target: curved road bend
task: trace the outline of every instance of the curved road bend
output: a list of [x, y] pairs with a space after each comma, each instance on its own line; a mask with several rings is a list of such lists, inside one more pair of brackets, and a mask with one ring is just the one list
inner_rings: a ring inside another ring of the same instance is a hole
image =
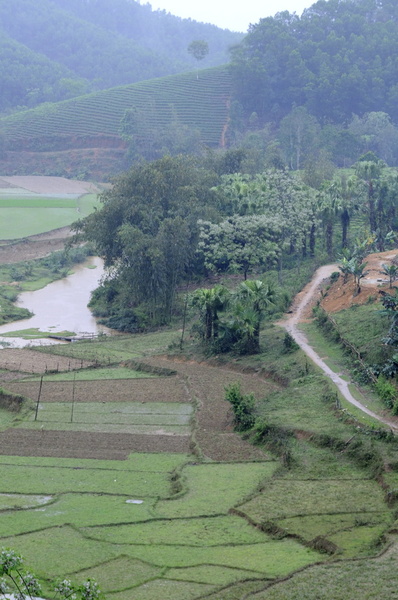
[[337, 270], [337, 264], [322, 266], [316, 271], [312, 280], [296, 298], [295, 301], [292, 314], [288, 315], [287, 319], [278, 323], [289, 332], [302, 349], [313, 362], [318, 365], [337, 387], [345, 399], [354, 406], [373, 418], [389, 427], [393, 430], [398, 433], [398, 427], [394, 422], [375, 413], [369, 409], [353, 397], [349, 389], [349, 383], [343, 380], [340, 375], [332, 371], [310, 345], [304, 333], [299, 329], [298, 324], [302, 318], [303, 311], [313, 299], [317, 289], [324, 279], [330, 276], [332, 272]]

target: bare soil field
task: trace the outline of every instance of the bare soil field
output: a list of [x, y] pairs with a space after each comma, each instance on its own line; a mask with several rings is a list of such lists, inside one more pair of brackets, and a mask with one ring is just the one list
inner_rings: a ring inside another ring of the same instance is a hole
[[190, 446], [190, 439], [186, 436], [168, 436], [129, 434], [117, 433], [79, 432], [44, 430], [16, 429], [12, 428], [0, 433], [0, 455], [13, 456], [36, 456], [108, 460], [125, 460], [132, 452], [167, 452], [188, 454]]
[[28, 191], [40, 194], [77, 194], [98, 193], [100, 190], [96, 184], [90, 182], [67, 179], [62, 177], [40, 176], [12, 176], [10, 177], [4, 176], [0, 178], [0, 187], [15, 187], [24, 189]]
[[[70, 402], [72, 398], [77, 402], [138, 402], [142, 403], [155, 402], [165, 402], [186, 403], [190, 401], [187, 391], [180, 380], [174, 377], [165, 378], [131, 379], [124, 380], [120, 379], [110, 380], [86, 381], [43, 381], [40, 402]], [[11, 392], [33, 399], [37, 401], [40, 385], [40, 381], [30, 382], [19, 381], [7, 384], [7, 389]]]
[[32, 260], [45, 257], [54, 252], [64, 249], [65, 244], [72, 233], [69, 227], [64, 227], [50, 232], [25, 238], [16, 242], [4, 243], [0, 245], [0, 262], [3, 264], [14, 264], [19, 262]]
[[25, 349], [6, 349], [0, 350], [0, 368], [9, 371], [15, 371], [20, 372], [19, 376], [23, 373], [35, 373], [40, 374], [49, 371], [66, 371], [88, 367], [94, 364], [89, 361], [85, 361], [57, 355], [46, 354], [42, 354], [33, 350]]

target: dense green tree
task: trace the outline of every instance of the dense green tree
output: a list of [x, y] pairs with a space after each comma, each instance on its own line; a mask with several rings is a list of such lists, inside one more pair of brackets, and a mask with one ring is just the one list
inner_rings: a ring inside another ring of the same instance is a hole
[[211, 271], [228, 271], [234, 273], [242, 273], [245, 280], [249, 272], [260, 267], [267, 268], [276, 263], [280, 250], [278, 242], [280, 230], [277, 220], [268, 218], [263, 215], [254, 215], [252, 216], [233, 216], [219, 223], [212, 223], [204, 220], [199, 221], [200, 231], [198, 250], [203, 255], [205, 267]]
[[118, 178], [111, 189], [102, 194], [102, 207], [85, 219], [74, 224], [78, 240], [82, 238], [91, 241], [109, 269], [108, 281], [103, 285], [108, 304], [129, 309], [136, 315], [134, 309], [138, 308], [152, 324], [168, 322], [173, 311], [176, 286], [181, 279], [192, 270], [196, 258], [194, 252], [197, 244], [198, 232], [197, 219], [201, 217], [215, 216], [213, 184], [217, 181], [217, 176], [197, 167], [193, 159], [180, 157], [167, 157], [135, 167]]

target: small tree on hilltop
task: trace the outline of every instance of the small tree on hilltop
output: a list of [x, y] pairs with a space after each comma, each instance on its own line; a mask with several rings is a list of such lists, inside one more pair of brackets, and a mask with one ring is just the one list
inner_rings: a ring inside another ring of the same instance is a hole
[[[204, 40], [193, 40], [189, 45], [187, 50], [189, 54], [195, 58], [198, 62], [202, 60], [206, 57], [209, 52], [209, 48], [208, 43]], [[199, 78], [199, 74], [197, 72], [197, 79]]]

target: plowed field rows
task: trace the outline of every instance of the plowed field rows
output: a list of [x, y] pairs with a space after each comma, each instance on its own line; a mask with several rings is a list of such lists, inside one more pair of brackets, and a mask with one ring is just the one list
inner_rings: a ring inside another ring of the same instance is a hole
[[[96, 381], [49, 381], [43, 380], [40, 402], [71, 402], [73, 398], [75, 402], [177, 402], [189, 402], [189, 397], [182, 381], [174, 377], [165, 378], [100, 380]], [[36, 401], [40, 390], [40, 381], [19, 382], [7, 383], [7, 389], [14, 393], [23, 395]], [[43, 362], [49, 355], [39, 355]]]
[[113, 434], [108, 433], [42, 430], [8, 429], [7, 431], [0, 433], [0, 454], [7, 456], [37, 456], [94, 459], [109, 460], [124, 460], [133, 452], [167, 452], [188, 453], [190, 440], [187, 436], [136, 435], [118, 433]]
[[48, 354], [43, 355], [28, 349], [2, 349], [0, 352], [0, 369], [5, 369], [11, 371], [18, 371], [28, 373], [44, 373], [47, 371], [67, 371], [91, 366], [93, 362]]

